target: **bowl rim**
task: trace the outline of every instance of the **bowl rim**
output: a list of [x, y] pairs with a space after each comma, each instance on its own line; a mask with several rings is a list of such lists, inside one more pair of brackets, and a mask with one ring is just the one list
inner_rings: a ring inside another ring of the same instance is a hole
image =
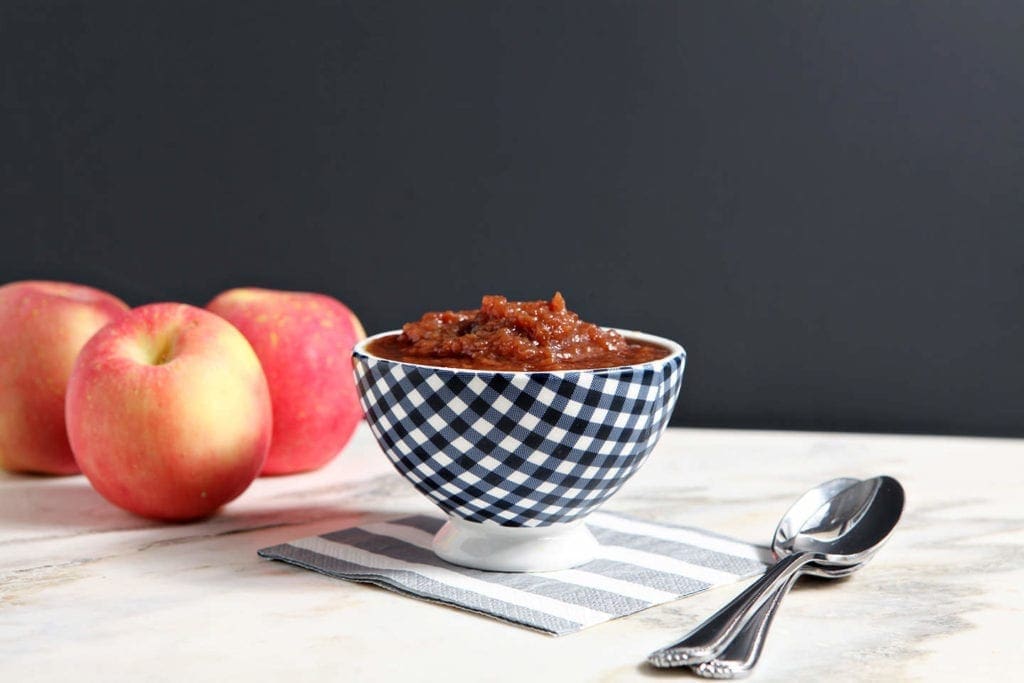
[[390, 359], [375, 355], [367, 351], [366, 347], [376, 339], [401, 333], [401, 328], [382, 332], [367, 337], [356, 344], [352, 353], [353, 357], [373, 360], [390, 364], [437, 371], [444, 371], [480, 375], [539, 375], [570, 376], [576, 374], [596, 374], [638, 369], [650, 366], [659, 366], [678, 357], [685, 363], [687, 354], [683, 346], [673, 340], [655, 335], [621, 328], [604, 328], [613, 330], [627, 337], [669, 348], [669, 354], [663, 357], [639, 363], [598, 368], [581, 368], [561, 370], [511, 370], [464, 368], [414, 363]]

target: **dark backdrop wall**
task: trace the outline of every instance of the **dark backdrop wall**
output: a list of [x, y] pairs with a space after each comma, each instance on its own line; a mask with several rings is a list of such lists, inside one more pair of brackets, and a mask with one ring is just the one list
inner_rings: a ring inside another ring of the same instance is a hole
[[676, 337], [691, 354], [675, 424], [1024, 435], [1024, 3], [960, 2], [479, 1], [174, 2], [6, 0], [0, 7], [0, 281], [43, 277], [84, 282], [108, 289], [133, 304], [170, 299], [202, 304], [223, 288], [243, 284], [325, 291], [350, 304], [372, 332], [392, 328], [428, 309], [474, 307], [484, 292], [543, 299], [558, 289], [587, 320]]

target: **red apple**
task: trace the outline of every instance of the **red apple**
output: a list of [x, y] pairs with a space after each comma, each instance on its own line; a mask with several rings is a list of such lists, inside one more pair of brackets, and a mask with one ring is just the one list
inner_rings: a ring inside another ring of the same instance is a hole
[[363, 415], [354, 381], [351, 356], [354, 345], [365, 336], [359, 321], [348, 308], [336, 299], [316, 293], [289, 292], [252, 288], [238, 288], [221, 293], [206, 307], [236, 326], [254, 347], [268, 380], [274, 412], [274, 428], [270, 452], [262, 474], [286, 474], [318, 468], [336, 456], [346, 444]]
[[66, 407], [68, 434], [78, 464], [97, 491], [114, 504], [137, 514], [158, 519], [183, 520], [204, 517], [242, 493], [258, 475], [267, 455], [272, 429], [272, 413], [266, 380], [254, 351], [238, 330], [214, 314], [185, 304], [159, 303], [136, 308], [98, 333], [82, 349], [69, 380]]
[[66, 435], [64, 407], [65, 392], [74, 361], [83, 346], [96, 331], [128, 310], [128, 306], [118, 298], [97, 289], [69, 283], [42, 281], [22, 281], [0, 286], [0, 468], [13, 471], [53, 474], [73, 474], [79, 472]]

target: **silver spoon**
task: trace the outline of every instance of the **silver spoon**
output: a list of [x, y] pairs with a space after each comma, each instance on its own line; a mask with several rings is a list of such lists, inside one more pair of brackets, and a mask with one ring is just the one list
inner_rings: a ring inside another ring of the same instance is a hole
[[783, 534], [772, 544], [781, 560], [768, 570], [764, 576], [681, 641], [649, 655], [649, 661], [657, 667], [691, 666], [716, 659], [742, 628], [752, 614], [776, 591], [784, 587], [792, 576], [807, 569], [807, 562], [825, 566], [842, 567], [862, 562], [869, 558], [887, 537], [898, 520], [903, 506], [903, 492], [897, 481], [888, 477], [879, 477], [842, 489], [801, 521], [794, 514], [793, 534], [787, 537]]
[[[775, 614], [782, 600], [798, 579], [797, 574], [783, 588], [773, 593], [743, 626], [738, 634], [717, 658], [692, 667], [693, 671], [702, 677], [720, 679], [730, 679], [744, 677], [752, 670], [758, 661]], [[806, 492], [790, 507], [780, 520], [773, 536], [773, 548], [780, 546], [798, 530], [803, 521], [840, 492], [861, 481], [853, 478], [838, 478], [820, 484]], [[810, 563], [805, 568], [805, 573], [825, 578], [839, 578], [847, 576], [863, 567], [864, 563], [843, 567], [825, 567]]]
[[679, 642], [650, 654], [647, 660], [656, 667], [691, 666], [716, 659], [739, 632], [750, 616], [766, 602], [773, 593], [785, 587], [793, 576], [807, 569], [806, 565], [811, 562], [824, 566], [845, 567], [866, 561], [889, 536], [899, 519], [904, 503], [903, 489], [895, 479], [884, 475], [857, 483], [840, 491], [804, 519], [793, 536], [772, 544], [779, 559], [763, 576]]

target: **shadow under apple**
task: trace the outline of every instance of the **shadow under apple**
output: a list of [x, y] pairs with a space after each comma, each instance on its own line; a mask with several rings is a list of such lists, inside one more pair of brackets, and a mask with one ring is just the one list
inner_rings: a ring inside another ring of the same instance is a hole
[[63, 532], [109, 531], [146, 528], [159, 525], [159, 522], [138, 517], [111, 504], [92, 488], [85, 477], [80, 475], [59, 478], [34, 475], [2, 473], [0, 477], [0, 522], [4, 525], [6, 538], [0, 539], [1, 543], [30, 529], [48, 527], [58, 536]]

